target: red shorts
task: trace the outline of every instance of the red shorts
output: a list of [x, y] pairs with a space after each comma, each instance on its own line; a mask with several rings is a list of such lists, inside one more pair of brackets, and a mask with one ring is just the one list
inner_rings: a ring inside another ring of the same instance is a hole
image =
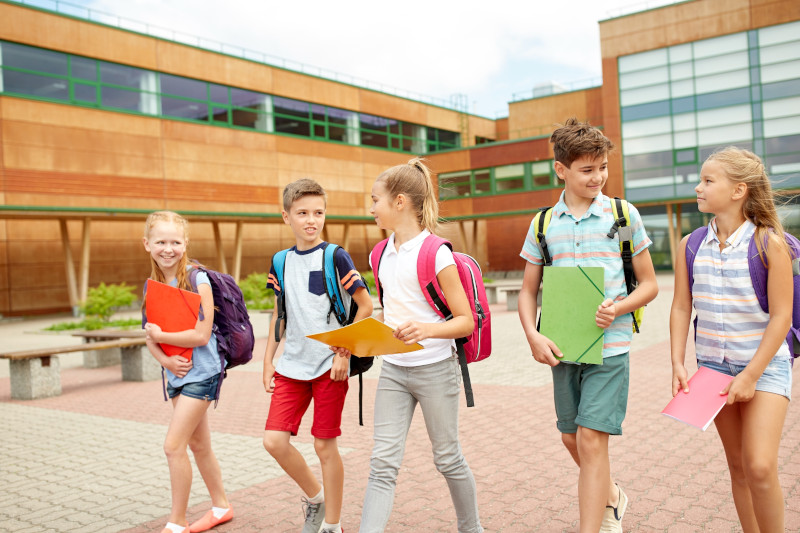
[[340, 381], [332, 381], [329, 371], [311, 381], [296, 380], [275, 373], [274, 378], [275, 387], [271, 399], [265, 430], [280, 431], [287, 431], [296, 437], [303, 417], [313, 397], [314, 402], [313, 419], [311, 433], [315, 438], [326, 439], [334, 438], [341, 435], [341, 417], [348, 388], [348, 380]]

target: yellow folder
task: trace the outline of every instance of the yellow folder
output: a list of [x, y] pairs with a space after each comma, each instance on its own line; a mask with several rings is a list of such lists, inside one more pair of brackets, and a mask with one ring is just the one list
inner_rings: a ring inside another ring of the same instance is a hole
[[347, 326], [327, 332], [307, 335], [307, 337], [330, 346], [346, 348], [353, 354], [359, 357], [381, 356], [389, 354], [413, 352], [424, 348], [418, 343], [407, 345], [402, 341], [393, 336], [393, 329], [370, 316]]

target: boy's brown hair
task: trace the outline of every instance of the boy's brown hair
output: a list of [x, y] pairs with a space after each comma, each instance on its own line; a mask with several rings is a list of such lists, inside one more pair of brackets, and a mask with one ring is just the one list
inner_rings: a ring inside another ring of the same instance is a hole
[[587, 122], [580, 122], [573, 116], [567, 120], [552, 133], [550, 140], [553, 146], [555, 160], [560, 162], [568, 168], [577, 159], [586, 155], [590, 156], [593, 160], [605, 156], [610, 151], [614, 149], [614, 144], [597, 128], [592, 126]]
[[294, 202], [305, 196], [321, 196], [327, 205], [327, 196], [325, 191], [321, 185], [312, 179], [308, 178], [303, 178], [290, 183], [284, 188], [283, 197], [283, 209], [288, 213]]

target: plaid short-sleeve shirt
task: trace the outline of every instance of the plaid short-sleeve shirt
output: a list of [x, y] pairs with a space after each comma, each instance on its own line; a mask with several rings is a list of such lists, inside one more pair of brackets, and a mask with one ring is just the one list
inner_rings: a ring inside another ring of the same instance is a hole
[[[574, 217], [564, 201], [564, 191], [554, 207], [546, 238], [554, 266], [586, 266], [603, 267], [605, 271], [605, 296], [614, 301], [620, 301], [627, 296], [622, 261], [620, 253], [618, 233], [611, 239], [607, 235], [614, 221], [610, 199], [602, 193], [595, 198], [587, 211], [579, 218]], [[612, 324], [605, 330], [603, 352], [604, 358], [629, 352], [632, 335], [632, 317], [629, 313], [616, 317]], [[633, 205], [629, 203], [629, 211], [633, 236], [633, 256], [637, 255], [652, 244], [647, 235], [639, 213]], [[542, 265], [543, 260], [535, 239], [536, 229], [531, 222], [520, 256], [533, 264]]]

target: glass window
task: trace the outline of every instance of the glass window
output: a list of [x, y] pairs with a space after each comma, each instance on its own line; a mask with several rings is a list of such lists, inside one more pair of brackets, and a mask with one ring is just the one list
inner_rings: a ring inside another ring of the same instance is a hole
[[552, 161], [541, 161], [539, 162], [535, 162], [531, 164], [532, 184], [535, 188], [552, 186]]
[[792, 135], [788, 136], [773, 138], [765, 138], [765, 152], [767, 155], [774, 154], [778, 154], [794, 152], [800, 152], [800, 135]]
[[795, 80], [777, 82], [763, 85], [762, 88], [763, 99], [765, 100], [781, 98], [800, 94], [800, 79]]
[[263, 115], [253, 110], [235, 108], [231, 110], [231, 123], [236, 126], [254, 129], [265, 129], [263, 128], [258, 128], [259, 121], [263, 120]]
[[650, 102], [655, 102], [669, 99], [669, 84], [665, 84], [653, 85], [636, 89], [629, 89], [620, 92], [620, 104], [623, 106], [630, 106]]
[[[789, 117], [779, 118], [764, 120], [764, 124], [763, 129], [765, 137], [777, 137], [796, 134], [800, 133], [800, 117], [796, 116], [791, 116]], [[795, 149], [800, 150], [800, 145]]]
[[696, 92], [700, 94], [704, 93], [725, 91], [732, 88], [743, 87], [749, 87], [750, 83], [750, 79], [748, 70], [737, 71], [706, 76], [698, 76], [695, 80]]
[[665, 116], [648, 119], [629, 121], [622, 124], [622, 134], [623, 138], [638, 137], [668, 132], [671, 131], [672, 124], [669, 116]]
[[100, 71], [100, 81], [105, 84], [109, 84], [136, 89], [142, 89], [143, 80], [148, 75], [148, 71], [128, 66], [108, 63], [103, 61], [99, 61]]
[[3, 70], [3, 89], [5, 92], [22, 94], [42, 98], [65, 100], [69, 99], [68, 83], [65, 79], [61, 79], [48, 76], [43, 76], [10, 70]]
[[439, 190], [439, 199], [445, 199], [466, 196], [470, 196], [471, 192], [470, 185], [470, 171], [456, 173], [440, 174], [438, 178]]
[[249, 107], [262, 104], [267, 97], [265, 94], [236, 88], [230, 88], [230, 97], [231, 105], [241, 107]]
[[386, 131], [386, 128], [390, 120], [384, 118], [371, 115], [363, 114], [362, 112], [359, 116], [361, 127], [363, 129], [369, 129], [379, 131]]
[[141, 92], [114, 87], [102, 86], [100, 90], [101, 92], [101, 106], [132, 111], [140, 111]]
[[747, 51], [742, 51], [701, 59], [695, 61], [694, 69], [697, 74], [705, 76], [713, 74], [747, 69], [749, 66]]
[[747, 34], [743, 32], [724, 36], [697, 41], [693, 43], [693, 52], [695, 59], [714, 56], [720, 56], [735, 51], [747, 50], [748, 45], [747, 40]]
[[229, 98], [228, 94], [229, 88], [225, 86], [214, 84], [209, 83], [208, 85], [210, 100], [213, 102], [223, 104], [229, 104]]
[[67, 54], [40, 49], [8, 42], [4, 41], [2, 45], [2, 65], [5, 67], [10, 67], [60, 76], [67, 76]]
[[196, 102], [178, 98], [174, 98], [162, 95], [161, 99], [162, 111], [162, 115], [169, 117], [190, 119], [197, 120], [208, 120], [208, 107], [206, 103]]
[[517, 164], [513, 165], [508, 165], [494, 168], [495, 176], [495, 188], [497, 192], [503, 192], [524, 189], [524, 178], [525, 168], [523, 164]]
[[76, 56], [70, 56], [71, 75], [72, 77], [91, 81], [98, 81], [98, 74], [97, 61], [93, 59], [89, 59]]
[[693, 63], [690, 61], [679, 63], [674, 63], [670, 65], [670, 80], [679, 80], [692, 78], [694, 74], [693, 67]]
[[759, 44], [763, 47], [778, 43], [793, 41], [797, 41], [800, 34], [800, 21], [763, 28], [758, 30], [759, 34]]
[[697, 151], [694, 147], [690, 149], [678, 150], [675, 151], [675, 164], [697, 163]]
[[672, 134], [663, 134], [646, 137], [628, 139], [623, 137], [623, 153], [630, 155], [634, 155], [654, 152], [658, 152], [672, 149]]
[[208, 99], [207, 88], [208, 83], [187, 78], [165, 74], [160, 74], [161, 89], [161, 93], [200, 100], [204, 101]]
[[698, 95], [696, 99], [697, 110], [716, 108], [750, 102], [750, 92], [748, 88], [742, 88], [740, 89], [734, 89], [726, 91], [722, 91], [710, 94]]
[[654, 85], [666, 82], [669, 78], [667, 66], [660, 66], [662, 67], [650, 68], [622, 74], [619, 76], [620, 82], [620, 89], [624, 90], [634, 88]]
[[625, 156], [624, 161], [624, 166], [626, 173], [630, 171], [672, 166], [673, 162], [673, 151], [666, 151], [664, 152], [655, 152], [630, 156]]
[[749, 122], [742, 124], [731, 124], [724, 126], [705, 128], [698, 129], [698, 140], [700, 145], [717, 145], [731, 143], [747, 142], [752, 140], [752, 124]]
[[623, 122], [639, 119], [668, 115], [670, 114], [670, 105], [669, 101], [662, 101], [660, 102], [649, 103], [623, 107], [621, 109], [621, 118]]
[[692, 130], [684, 131], [681, 132], [677, 131], [673, 134], [673, 144], [675, 149], [685, 148], [689, 147], [693, 147], [697, 145], [697, 137], [696, 132], [693, 128]]
[[687, 43], [679, 45], [673, 46], [668, 48], [669, 61], [674, 64], [675, 63], [689, 61], [692, 59], [692, 54], [691, 43]]
[[760, 57], [760, 64], [765, 65], [784, 62], [796, 59], [800, 59], [800, 40], [794, 42], [775, 45], [767, 47], [761, 47], [759, 51]]
[[738, 106], [699, 111], [697, 113], [697, 123], [698, 127], [703, 128], [720, 125], [742, 123], [751, 121], [751, 107], [748, 105], [742, 105]]
[[765, 84], [780, 81], [800, 78], [800, 60], [794, 60], [778, 64], [766, 65], [761, 65], [761, 82]]
[[625, 73], [647, 68], [651, 68], [658, 65], [663, 65], [667, 63], [667, 49], [658, 49], [651, 51], [624, 56], [619, 57], [618, 62], [618, 68], [620, 73]]
[[97, 86], [92, 84], [85, 84], [77, 82], [73, 82], [73, 96], [76, 101], [84, 103], [95, 104], [97, 103]]
[[800, 116], [800, 96], [797, 97], [766, 101], [762, 103], [763, 115], [766, 119], [785, 117], [789, 115], [796, 115]]
[[667, 168], [635, 171], [625, 171], [625, 182], [626, 188], [633, 188], [672, 185], [674, 181], [671, 167]]
[[476, 170], [474, 173], [474, 186], [476, 194], [486, 194], [491, 192], [491, 188], [490, 169], [484, 169], [482, 170]]

